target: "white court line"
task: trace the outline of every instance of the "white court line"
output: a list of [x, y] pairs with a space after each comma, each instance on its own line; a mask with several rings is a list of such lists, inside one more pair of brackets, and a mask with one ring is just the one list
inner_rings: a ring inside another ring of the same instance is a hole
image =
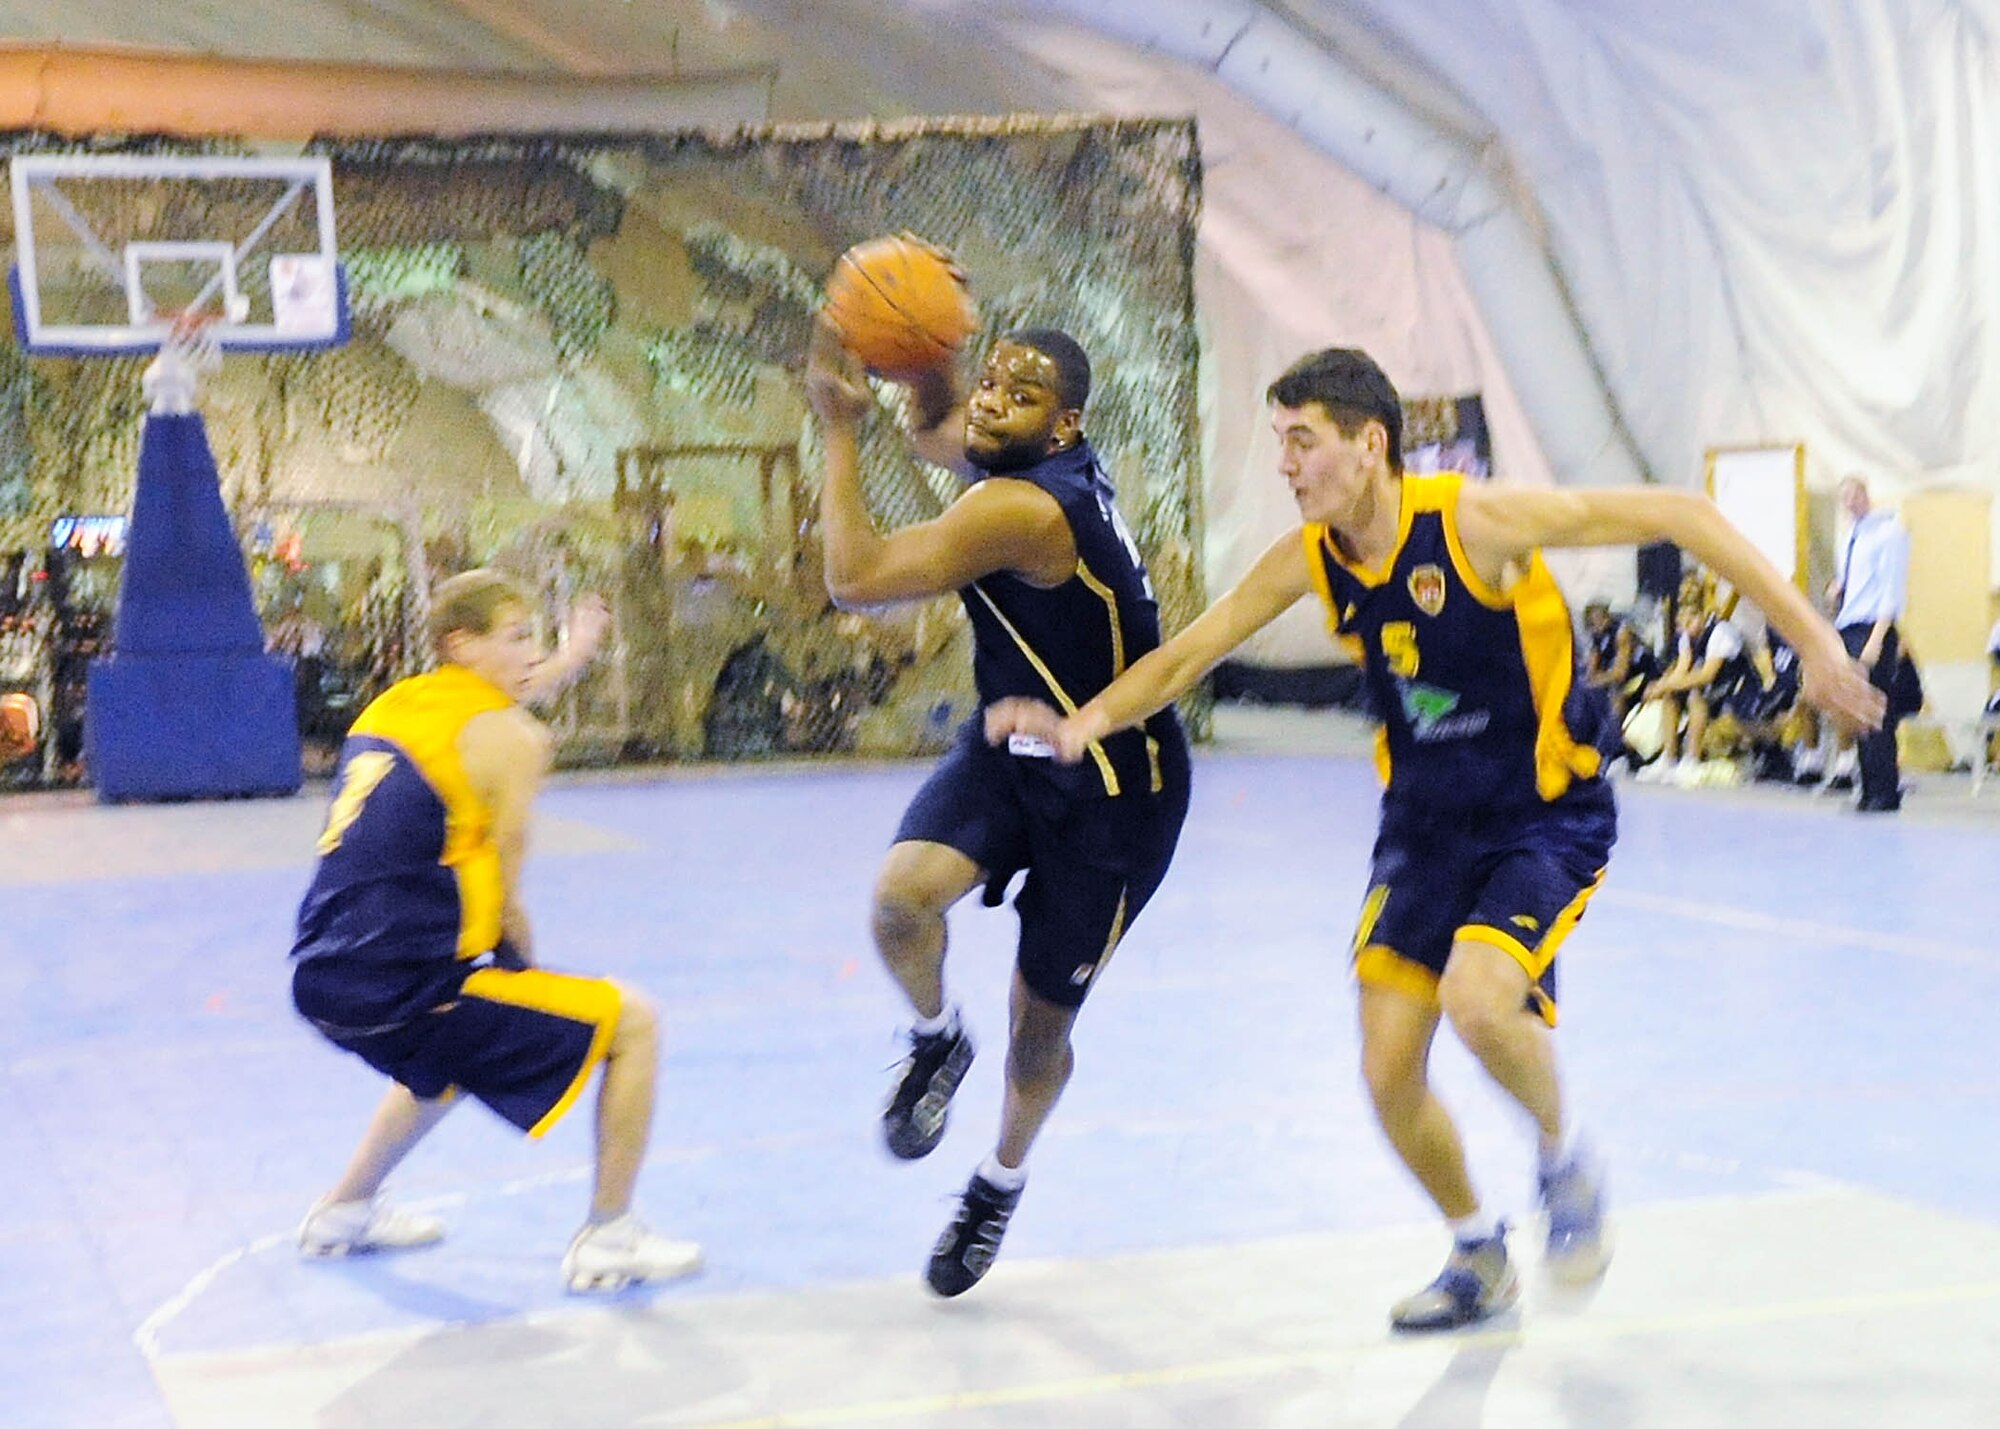
[[1881, 933], [1677, 897], [1622, 890], [1610, 884], [1597, 895], [1596, 902], [1654, 912], [1743, 931], [1773, 934], [1792, 941], [1859, 948], [1955, 966], [1988, 969], [2000, 967], [2000, 958], [1967, 945], [1905, 935]]
[[[182, 1289], [149, 1314], [134, 1333], [134, 1343], [149, 1363], [164, 1357], [159, 1347], [160, 1333], [232, 1266], [250, 1257], [294, 1241], [295, 1232], [269, 1233], [229, 1252], [195, 1275]], [[470, 1203], [476, 1196], [507, 1197], [589, 1179], [594, 1167], [586, 1163], [509, 1181], [489, 1191], [455, 1191], [399, 1203], [405, 1210], [424, 1211], [456, 1208]], [[730, 1151], [755, 1151], [815, 1144], [828, 1138], [820, 1134], [794, 1134], [752, 1139], [746, 1142], [663, 1149], [649, 1157], [649, 1163], [667, 1165], [703, 1160]]]
[[[942, 1360], [989, 1382], [962, 1388], [904, 1388], [878, 1377], [872, 1387], [856, 1387], [845, 1400], [770, 1404], [789, 1396], [774, 1382], [742, 1389], [766, 1398], [763, 1406], [704, 1393], [701, 1402], [655, 1407], [622, 1422], [673, 1422], [687, 1429], [826, 1429], [830, 1426], [879, 1426], [951, 1416], [952, 1423], [984, 1411], [1040, 1409], [1043, 1423], [1084, 1422], [1086, 1400], [1103, 1405], [1087, 1422], [1116, 1423], [1116, 1397], [1214, 1385], [1256, 1398], [1258, 1384], [1292, 1374], [1406, 1376], [1410, 1367], [1445, 1361], [1469, 1349], [1525, 1352], [1522, 1362], [1543, 1376], [1605, 1347], [1659, 1339], [1691, 1353], [1713, 1343], [1725, 1359], [1746, 1333], [1823, 1324], [1838, 1326], [1819, 1338], [1837, 1341], [1865, 1330], [1888, 1337], [1926, 1334], [1940, 1312], [1963, 1306], [1956, 1320], [1974, 1326], [1969, 1352], [2000, 1295], [2000, 1280], [1974, 1277], [1992, 1264], [1983, 1254], [1962, 1262], [1938, 1254], [1939, 1237], [1933, 1235], [1920, 1258], [1941, 1284], [1838, 1284], [1760, 1303], [1741, 1303], [1756, 1285], [1725, 1276], [1722, 1290], [1733, 1302], [1646, 1309], [1648, 1297], [1628, 1298], [1608, 1315], [1609, 1303], [1553, 1296], [1526, 1322], [1503, 1322], [1446, 1336], [1397, 1338], [1371, 1316], [1334, 1318], [1319, 1343], [1265, 1353], [1228, 1353], [1229, 1337], [1213, 1343], [1214, 1354], [1193, 1347], [1158, 1357], [1137, 1340], [1116, 1358], [1155, 1362], [1145, 1368], [1066, 1372], [1050, 1361], [1009, 1369], [1006, 1355], [952, 1356], [952, 1344], [983, 1330], [977, 1320], [937, 1326]], [[302, 1411], [344, 1385], [380, 1372], [400, 1344], [414, 1344], [458, 1326], [373, 1333], [320, 1344], [167, 1358], [179, 1379], [165, 1382], [214, 1414], [231, 1394], [266, 1411], [281, 1402]], [[677, 1338], [695, 1325], [715, 1328], [717, 1348], [744, 1334], [766, 1349], [765, 1336], [793, 1325], [812, 1337], [827, 1328], [824, 1303], [809, 1299], [817, 1291], [888, 1291], [906, 1298], [910, 1287], [897, 1280], [774, 1294], [766, 1290], [702, 1303], [658, 1306], [657, 1333]], [[1760, 1211], [1762, 1224], [1792, 1224], [1822, 1209], [1865, 1229], [1905, 1204], [1828, 1183], [1786, 1195], [1664, 1207], [1654, 1230], [1700, 1246], [1707, 1215]], [[1259, 1264], [1282, 1262], [1295, 1244], [1306, 1258], [1353, 1261], [1355, 1248], [1400, 1235], [1376, 1232], [1358, 1238], [1310, 1235], [1251, 1242], [1244, 1246]], [[545, 1325], [564, 1320], [577, 1344], [612, 1323], [630, 1331], [634, 1316], [578, 1307], [537, 1312], [508, 1322]], [[1151, 1264], [1159, 1275], [1204, 1274], [1201, 1263], [1170, 1253], [1109, 1258], [1117, 1276]], [[1060, 1298], [1046, 1275], [1017, 1282], [1013, 1292], [1025, 1305]], [[1017, 1263], [1009, 1273], [1052, 1267], [1091, 1276], [1092, 1261]], [[285, 1358], [312, 1355], [306, 1380], [286, 1381]], [[1671, 1255], [1647, 1263], [1656, 1278], [1676, 1263]], [[1196, 1256], [1231, 1255], [1237, 1247], [1203, 1247]], [[840, 1393], [837, 1377], [820, 1381], [819, 1393]], [[785, 1302], [804, 1298], [804, 1313], [786, 1313]], [[1808, 1235], [1793, 1250], [1816, 1256]], [[1938, 1422], [1985, 1423], [1977, 1414]], [[849, 1299], [833, 1302], [854, 1311], [864, 1303]], [[791, 1392], [818, 1397], [800, 1381]], [[254, 1416], [227, 1418], [230, 1423], [261, 1422]], [[1596, 1306], [1589, 1318], [1575, 1318], [1587, 1304]], [[1701, 1423], [1751, 1422], [1706, 1418]], [[1902, 1422], [1888, 1413], [1878, 1423]]]
[[1479, 1348], [1564, 1348], [1636, 1338], [1925, 1309], [1942, 1305], [2000, 1299], [2000, 1281], [1686, 1312], [1605, 1322], [1539, 1320], [1531, 1331], [1518, 1328], [1460, 1331], [1443, 1336], [1388, 1339], [1317, 1350], [1243, 1357], [969, 1391], [805, 1409], [739, 1419], [704, 1421], [687, 1429], [822, 1429], [826, 1426], [881, 1423], [955, 1411], [1069, 1401], [1087, 1397], [1238, 1379], [1265, 1378], [1295, 1370], [1321, 1370], [1377, 1359]]
[[[190, 1279], [186, 1285], [146, 1317], [134, 1332], [133, 1340], [142, 1357], [150, 1363], [162, 1358], [158, 1340], [162, 1331], [200, 1297], [224, 1272], [241, 1261], [283, 1245], [296, 1243], [296, 1231], [270, 1233], [226, 1253]], [[487, 1195], [508, 1196], [587, 1179], [591, 1166], [573, 1166], [504, 1183]], [[461, 1207], [470, 1201], [473, 1194], [459, 1190], [402, 1203], [402, 1208], [413, 1211], [430, 1211]]]
[[294, 1232], [268, 1234], [225, 1254], [195, 1276], [178, 1292], [149, 1315], [134, 1332], [133, 1340], [143, 1358], [151, 1363], [159, 1357], [158, 1339], [160, 1331], [193, 1303], [226, 1270], [241, 1261], [293, 1240]]

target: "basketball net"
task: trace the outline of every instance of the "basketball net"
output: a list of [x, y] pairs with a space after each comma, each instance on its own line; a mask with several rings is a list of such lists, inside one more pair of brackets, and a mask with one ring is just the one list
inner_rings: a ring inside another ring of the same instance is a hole
[[155, 359], [142, 376], [142, 390], [153, 414], [184, 415], [192, 412], [201, 377], [220, 369], [222, 354], [215, 330], [223, 315], [219, 313], [184, 311], [170, 315], [169, 329]]

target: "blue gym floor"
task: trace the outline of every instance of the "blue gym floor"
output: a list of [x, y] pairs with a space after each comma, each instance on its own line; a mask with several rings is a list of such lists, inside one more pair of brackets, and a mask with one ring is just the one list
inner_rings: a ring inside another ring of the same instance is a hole
[[[1560, 1306], [1537, 1292], [1505, 1321], [1441, 1342], [1389, 1338], [1386, 1305], [1433, 1274], [1445, 1241], [1378, 1135], [1359, 1091], [1346, 948], [1374, 826], [1374, 776], [1361, 756], [1223, 747], [1200, 756], [1193, 810], [1176, 864], [1079, 1022], [1077, 1076], [1032, 1158], [1033, 1178], [994, 1275], [962, 1302], [931, 1302], [917, 1271], [997, 1121], [1012, 913], [963, 907], [947, 974], [983, 1045], [940, 1151], [910, 1166], [880, 1151], [874, 1125], [904, 1012], [868, 947], [866, 906], [875, 866], [924, 765], [562, 780], [544, 795], [526, 889], [546, 964], [628, 978], [656, 995], [667, 1025], [660, 1108], [639, 1202], [649, 1221], [708, 1249], [699, 1280], [598, 1304], [561, 1294], [556, 1262], [587, 1198], [590, 1104], [532, 1144], [473, 1106], [458, 1111], [391, 1182], [398, 1200], [436, 1206], [451, 1225], [444, 1245], [395, 1259], [302, 1265], [289, 1233], [341, 1166], [382, 1088], [369, 1070], [323, 1045], [291, 1013], [284, 957], [325, 790], [288, 801], [102, 809], [81, 796], [25, 796], [0, 805], [0, 1077], [0, 1422], [10, 1426], [549, 1425], [1691, 1425], [2000, 1423], [2000, 1085], [1991, 1022], [2000, 1001], [2000, 825], [1949, 784], [1892, 819], [1867, 819], [1822, 796], [1626, 788], [1613, 872], [1564, 954], [1562, 1052], [1573, 1102], [1610, 1162], [1621, 1253], [1595, 1302]], [[1445, 1036], [1437, 1066], [1489, 1200], [1534, 1244], [1528, 1134]]]

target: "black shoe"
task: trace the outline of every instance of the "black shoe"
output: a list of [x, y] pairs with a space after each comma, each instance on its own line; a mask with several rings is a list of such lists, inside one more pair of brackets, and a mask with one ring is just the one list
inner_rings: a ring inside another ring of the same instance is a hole
[[886, 1145], [894, 1156], [908, 1161], [927, 1156], [940, 1142], [948, 1120], [948, 1105], [974, 1057], [974, 1045], [962, 1026], [954, 1025], [953, 1030], [931, 1035], [911, 1033], [911, 1050], [900, 1067], [900, 1078], [882, 1117]]
[[975, 1172], [969, 1181], [956, 1215], [940, 1237], [932, 1253], [927, 1270], [927, 1281], [934, 1292], [943, 1297], [955, 1297], [970, 1289], [985, 1275], [997, 1254], [1004, 1233], [1021, 1196], [1021, 1188], [1002, 1190]]
[[1865, 813], [1891, 813], [1900, 811], [1901, 799], [1897, 797], [1887, 799], [1878, 799], [1862, 798], [1855, 806], [1856, 812]]

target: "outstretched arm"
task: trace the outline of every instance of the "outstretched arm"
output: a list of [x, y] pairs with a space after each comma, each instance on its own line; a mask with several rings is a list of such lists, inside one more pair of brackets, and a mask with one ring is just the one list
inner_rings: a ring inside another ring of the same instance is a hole
[[842, 607], [867, 607], [946, 594], [996, 571], [1012, 571], [1040, 584], [1057, 585], [1074, 573], [1077, 552], [1066, 519], [1054, 498], [1029, 482], [1001, 479], [978, 482], [936, 519], [885, 534], [877, 529], [863, 494], [859, 466], [859, 422], [872, 401], [860, 368], [821, 325], [805, 371], [808, 394], [822, 425], [825, 465], [819, 502], [828, 593]]
[[579, 676], [595, 656], [610, 625], [610, 609], [603, 597], [595, 593], [578, 597], [565, 622], [564, 635], [557, 651], [544, 658], [533, 671], [524, 701], [531, 706], [542, 707], [551, 702]]
[[1088, 747], [1111, 733], [1137, 724], [1182, 695], [1221, 660], [1310, 591], [1311, 577], [1303, 536], [1297, 529], [1273, 542], [1242, 580], [1173, 638], [1139, 660], [1067, 719], [1037, 700], [1019, 699], [996, 701], [987, 711], [987, 737], [995, 745], [1015, 733], [1045, 740], [1064, 762], [1077, 762]]
[[1690, 552], [1755, 604], [1799, 653], [1807, 698], [1836, 717], [1870, 729], [1880, 727], [1885, 711], [1885, 699], [1847, 655], [1837, 633], [1796, 588], [1727, 519], [1710, 499], [1692, 492], [1657, 489], [1541, 491], [1516, 488], [1466, 486], [1459, 502], [1459, 530], [1468, 556], [1483, 573], [1495, 571], [1538, 548], [1638, 545], [1666, 539]]

